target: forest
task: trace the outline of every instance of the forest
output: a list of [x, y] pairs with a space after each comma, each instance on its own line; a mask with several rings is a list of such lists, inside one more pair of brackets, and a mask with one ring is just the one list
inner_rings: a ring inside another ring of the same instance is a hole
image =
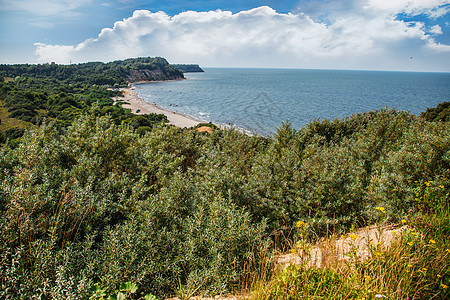
[[[250, 291], [258, 299], [372, 299], [377, 295], [386, 295], [391, 299], [448, 299], [450, 279], [450, 220], [449, 215], [450, 139], [447, 102], [418, 115], [392, 109], [363, 112], [341, 119], [314, 120], [298, 130], [286, 120], [272, 137], [249, 136], [233, 129], [216, 129], [211, 133], [165, 125], [163, 116], [146, 116], [141, 119], [111, 102], [115, 92], [101, 86], [88, 84], [75, 87], [68, 78], [53, 80], [53, 74], [41, 77], [15, 73], [16, 79], [11, 74], [3, 75], [0, 98], [9, 115], [1, 119], [18, 119], [21, 135], [4, 134], [0, 152], [0, 297], [7, 299], [41, 298], [50, 299], [152, 299], [177, 296], [186, 300], [191, 295], [213, 295]], [[348, 234], [356, 229], [375, 224], [405, 225], [408, 229], [398, 236], [396, 247], [375, 250], [370, 259], [335, 269], [304, 266], [277, 271], [274, 261], [275, 254], [289, 250], [298, 240], [313, 245], [323, 238]], [[394, 259], [394, 251], [401, 251], [401, 258]], [[148, 126], [144, 132], [134, 123]]]
[[[3, 120], [3, 127], [0, 122], [0, 144], [8, 139], [13, 140], [21, 136], [25, 129], [33, 125], [40, 125], [46, 120], [54, 122], [57, 127], [66, 127], [72, 123], [75, 118], [89, 111], [99, 116], [109, 115], [116, 124], [128, 124], [142, 134], [151, 128], [154, 124], [167, 121], [165, 115], [154, 115], [136, 116], [113, 101], [113, 96], [118, 99], [122, 96], [118, 88], [128, 86], [128, 83], [144, 79], [150, 81], [164, 79], [184, 78], [183, 73], [162, 58], [152, 58], [138, 58], [106, 63], [96, 62], [73, 65], [43, 64], [37, 65], [0, 65], [0, 114]], [[132, 75], [143, 70], [147, 72], [138, 73], [144, 77], [136, 78]], [[6, 118], [10, 122], [5, 122]]]

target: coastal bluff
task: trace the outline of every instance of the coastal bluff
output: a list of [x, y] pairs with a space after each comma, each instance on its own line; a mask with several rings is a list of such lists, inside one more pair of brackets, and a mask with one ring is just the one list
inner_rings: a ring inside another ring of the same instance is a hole
[[18, 64], [14, 65], [0, 64], [0, 77], [21, 80], [24, 78], [50, 78], [59, 82], [73, 86], [88, 86], [125, 87], [130, 83], [160, 81], [175, 80], [185, 79], [182, 70], [170, 64], [165, 58], [159, 57], [140, 57], [138, 58], [132, 58], [104, 63], [105, 62], [91, 62], [65, 65], [53, 63], [35, 64]]
[[149, 58], [139, 58], [131, 59], [123, 61], [123, 62], [127, 68], [126, 73], [125, 80], [130, 83], [158, 81], [177, 80], [185, 79], [182, 71], [173, 65], [169, 64], [167, 60], [159, 57], [153, 58], [147, 57]]
[[172, 66], [173, 66], [180, 70], [184, 73], [191, 73], [200, 72], [204, 72], [204, 70], [197, 64], [172, 64]]
[[141, 69], [135, 70], [133, 69], [129, 70], [129, 74], [126, 76], [125, 80], [131, 83], [141, 82], [154, 81], [178, 80], [184, 79], [184, 75], [181, 71], [177, 72], [167, 72], [164, 68], [158, 67], [155, 69]]

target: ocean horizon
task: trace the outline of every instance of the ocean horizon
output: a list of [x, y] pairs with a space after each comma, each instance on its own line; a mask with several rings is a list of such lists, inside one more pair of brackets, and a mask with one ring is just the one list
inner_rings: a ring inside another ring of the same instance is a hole
[[286, 69], [209, 68], [204, 68], [205, 73], [186, 73], [187, 80], [170, 82], [163, 82], [139, 84], [138, 94], [146, 101], [167, 109], [192, 116], [198, 119], [224, 126], [234, 126], [249, 133], [267, 136], [273, 134], [284, 121], [289, 120], [293, 127], [298, 129], [315, 119], [331, 119], [348, 117], [356, 113], [385, 108], [406, 111], [416, 114], [445, 101], [449, 101], [450, 89], [450, 73], [379, 71]]

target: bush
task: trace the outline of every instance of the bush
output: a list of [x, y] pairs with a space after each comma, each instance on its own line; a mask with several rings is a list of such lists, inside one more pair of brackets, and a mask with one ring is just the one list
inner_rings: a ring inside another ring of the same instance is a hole
[[[136, 296], [150, 293], [170, 297], [175, 291], [195, 291], [199, 294], [216, 294], [246, 287], [270, 266], [271, 251], [280, 246], [282, 250], [296, 238], [295, 223], [299, 220], [308, 221], [310, 231], [305, 238], [311, 240], [382, 220], [398, 221], [408, 212], [435, 213], [435, 207], [442, 207], [449, 199], [441, 197], [449, 177], [450, 125], [444, 122], [430, 123], [408, 113], [385, 110], [363, 113], [341, 120], [317, 120], [297, 131], [286, 121], [272, 138], [247, 136], [235, 130], [216, 130], [206, 136], [192, 129], [181, 129], [161, 124], [153, 126], [141, 136], [143, 125], [136, 130], [125, 120], [116, 123], [114, 116], [102, 116], [101, 111], [108, 108], [94, 105], [90, 114], [78, 116], [71, 125], [62, 130], [57, 122], [27, 130], [15, 148], [8, 144], [0, 147], [0, 225], [1, 297], [24, 298], [81, 298], [90, 296], [89, 288], [97, 282], [108, 295], [114, 293], [122, 282], [134, 282], [140, 287]], [[315, 284], [335, 282], [346, 288], [359, 279], [348, 281], [340, 272], [292, 270], [286, 276], [298, 276]], [[152, 120], [152, 115], [132, 121], [138, 126]], [[383, 206], [383, 219], [373, 215], [373, 208]]]

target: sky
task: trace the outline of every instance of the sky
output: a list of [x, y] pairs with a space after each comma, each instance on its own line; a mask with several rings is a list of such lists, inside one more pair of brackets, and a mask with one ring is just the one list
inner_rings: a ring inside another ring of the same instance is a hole
[[450, 72], [450, 0], [233, 0], [76, 0], [0, 0], [0, 63], [41, 63], [54, 62], [64, 64], [94, 61], [111, 61], [133, 57], [162, 56], [172, 63], [194, 63], [204, 67], [232, 67], [377, 70], [440, 72]]

